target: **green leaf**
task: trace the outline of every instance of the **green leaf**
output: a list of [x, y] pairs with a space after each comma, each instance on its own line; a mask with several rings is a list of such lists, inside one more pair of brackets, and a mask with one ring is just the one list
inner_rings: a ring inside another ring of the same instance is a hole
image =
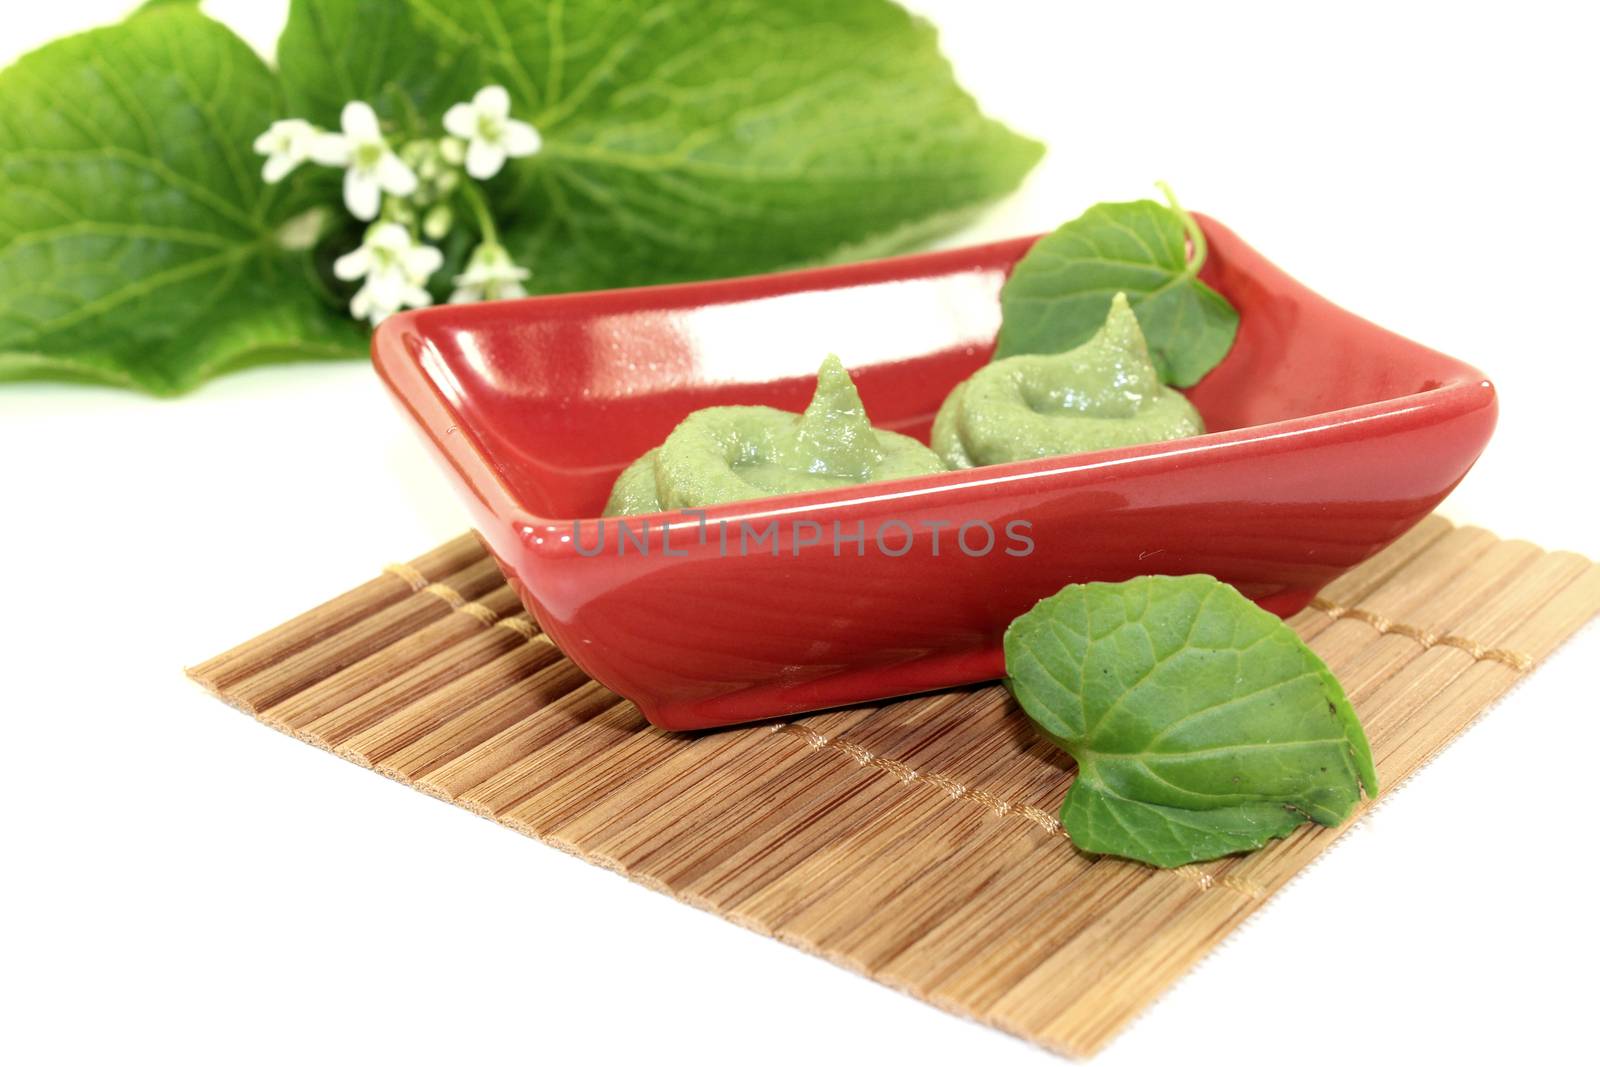
[[181, 392], [226, 368], [268, 360], [346, 356], [362, 352], [362, 334], [322, 303], [302, 267], [304, 256], [288, 256], [277, 241], [277, 228], [302, 207], [285, 190], [263, 185], [250, 141], [283, 111], [276, 83], [264, 64], [234, 34], [185, 5], [169, 4], [142, 10], [126, 22], [53, 42], [0, 73], [0, 378], [43, 377], [108, 382], [166, 395]]
[[1038, 241], [1019, 262], [1001, 292], [1003, 320], [994, 358], [1023, 354], [1051, 354], [1066, 351], [1088, 340], [1104, 320], [1111, 300], [1118, 291], [1128, 294], [1164, 382], [1184, 388], [1196, 383], [1228, 354], [1238, 328], [1238, 314], [1221, 295], [1197, 279], [1205, 257], [1205, 240], [1196, 223], [1174, 203], [1171, 208], [1148, 199], [1130, 202], [1098, 204]]
[[[545, 149], [512, 167], [490, 189], [515, 259], [533, 270], [530, 290], [563, 291], [709, 278], [900, 249], [944, 230], [1015, 186], [1041, 155], [1041, 146], [984, 117], [954, 81], [931, 27], [886, 0], [618, 0], [575, 4], [544, 0], [483, 0], [468, 5], [416, 0], [373, 21], [360, 44], [321, 49], [315, 62], [295, 58], [319, 25], [329, 41], [356, 25], [352, 0], [295, 0], [279, 56], [289, 96], [325, 122], [341, 95], [381, 96], [390, 67], [351, 57], [355, 47], [409, 71], [433, 58], [460, 100], [482, 83], [503, 83], [512, 95], [513, 113], [540, 128]], [[417, 105], [435, 122], [451, 92], [430, 90]], [[459, 62], [479, 64], [465, 80]]]
[[1061, 822], [1078, 848], [1168, 867], [1259, 847], [1309, 820], [1328, 826], [1345, 820], [1364, 791], [1375, 797], [1378, 783], [1367, 740], [1336, 678], [1288, 626], [1210, 575], [1140, 577], [1123, 583], [1071, 584], [1011, 623], [1004, 640], [1008, 684], [1027, 715], [1079, 764], [1062, 808]]
[[370, 103], [382, 117], [417, 135], [441, 136], [440, 119], [449, 105], [469, 99], [484, 83], [482, 58], [459, 42], [442, 39], [421, 23], [408, 0], [293, 0], [276, 52], [286, 98], [287, 114], [336, 130], [344, 103], [357, 99]]

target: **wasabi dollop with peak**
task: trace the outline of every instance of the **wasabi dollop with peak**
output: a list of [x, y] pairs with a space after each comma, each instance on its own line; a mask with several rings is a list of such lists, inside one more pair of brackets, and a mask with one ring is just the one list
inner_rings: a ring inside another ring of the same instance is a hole
[[952, 470], [1187, 437], [1205, 432], [1199, 413], [1180, 392], [1162, 384], [1133, 311], [1124, 293], [1116, 294], [1103, 326], [1083, 345], [1055, 355], [1016, 355], [989, 363], [952, 390], [937, 414], [931, 434], [932, 447]]
[[853, 383], [838, 357], [829, 355], [820, 368], [816, 392], [802, 414], [764, 406], [725, 406], [702, 409], [686, 417], [659, 447], [640, 457], [619, 475], [603, 514], [610, 516], [695, 508], [752, 498], [841, 487], [873, 481], [940, 472], [946, 468], [937, 455], [910, 437], [871, 427]]

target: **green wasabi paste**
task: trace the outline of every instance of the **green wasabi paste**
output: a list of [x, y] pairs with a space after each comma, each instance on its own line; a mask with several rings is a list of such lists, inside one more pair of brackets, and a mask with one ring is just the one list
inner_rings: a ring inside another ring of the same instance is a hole
[[951, 470], [1181, 438], [1205, 432], [1199, 413], [1181, 393], [1161, 383], [1136, 318], [1124, 293], [1117, 293], [1101, 330], [1080, 346], [1056, 355], [1020, 355], [994, 361], [958, 385], [943, 402], [932, 427], [931, 444]]
[[944, 471], [939, 457], [911, 437], [871, 427], [850, 376], [836, 356], [829, 356], [821, 366], [814, 398], [802, 415], [765, 406], [727, 406], [702, 409], [687, 416], [659, 447], [644, 454], [619, 475], [603, 513], [609, 516], [684, 509], [787, 493], [804, 492]]

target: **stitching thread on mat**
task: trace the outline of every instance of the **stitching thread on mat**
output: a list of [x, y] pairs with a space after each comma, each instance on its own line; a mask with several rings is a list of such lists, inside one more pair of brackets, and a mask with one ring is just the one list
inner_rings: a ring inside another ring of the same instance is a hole
[[[799, 722], [782, 722], [768, 728], [771, 734], [786, 733], [795, 735], [813, 750], [828, 749], [842, 753], [858, 764], [884, 770], [904, 784], [920, 781], [944, 793], [949, 799], [971, 801], [1002, 817], [1015, 816], [1025, 819], [1050, 835], [1071, 840], [1055, 816], [1033, 805], [1009, 802], [986, 790], [969, 787], [941, 773], [923, 773], [895, 759], [875, 755], [857, 743], [846, 739], [830, 738]], [[1219, 882], [1209, 874], [1189, 866], [1168, 869], [1173, 873], [1192, 882], [1203, 891], [1220, 885], [1256, 899], [1265, 892], [1240, 879], [1228, 878]]]
[[1051, 814], [1034, 806], [1008, 802], [985, 790], [972, 788], [938, 772], [927, 773], [916, 770], [897, 760], [872, 754], [862, 746], [850, 740], [828, 737], [799, 722], [782, 722], [768, 728], [771, 733], [793, 733], [814, 749], [830, 749], [843, 753], [861, 766], [871, 766], [888, 772], [903, 784], [921, 781], [938, 790], [953, 800], [967, 800], [981, 805], [1000, 816], [1016, 815], [1027, 819], [1055, 836], [1067, 837], [1065, 831]]
[[406, 582], [411, 588], [413, 592], [420, 592], [429, 585], [428, 580], [420, 571], [408, 564], [402, 563], [392, 563], [382, 566], [382, 572], [395, 576]]
[[[949, 799], [971, 801], [1002, 817], [1019, 816], [1050, 835], [1071, 840], [1054, 815], [1032, 805], [1008, 802], [988, 791], [968, 786], [938, 772], [922, 772], [891, 758], [875, 755], [854, 741], [827, 737], [798, 722], [783, 722], [769, 728], [769, 734], [789, 733], [799, 737], [812, 749], [830, 749], [842, 753], [861, 766], [870, 766], [890, 774], [903, 784], [921, 782], [945, 794]], [[1308, 605], [1335, 620], [1349, 618], [1369, 625], [1382, 634], [1397, 634], [1415, 641], [1425, 649], [1443, 645], [1466, 651], [1474, 660], [1499, 662], [1521, 673], [1534, 666], [1533, 656], [1511, 650], [1487, 647], [1467, 637], [1449, 633], [1441, 634], [1407, 623], [1400, 623], [1364, 609], [1343, 606], [1316, 596]], [[498, 618], [490, 608], [466, 600], [457, 590], [442, 581], [429, 583], [419, 571], [407, 564], [387, 564], [381, 569], [406, 581], [417, 592], [427, 592], [444, 600], [454, 610], [468, 614], [486, 625], [499, 625], [512, 630], [531, 642], [541, 635], [527, 620], [517, 617]], [[1220, 886], [1255, 900], [1263, 898], [1265, 890], [1231, 874], [1219, 880], [1191, 866], [1167, 869], [1193, 883], [1203, 891]]]
[[526, 640], [531, 642], [540, 635], [538, 629], [526, 619], [516, 616], [509, 616], [495, 621], [495, 625], [509, 629], [519, 634]]
[[1440, 645], [1451, 647], [1467, 652], [1474, 660], [1498, 662], [1520, 673], [1531, 669], [1535, 662], [1531, 655], [1507, 649], [1487, 647], [1476, 641], [1453, 633], [1441, 634], [1412, 624], [1397, 622], [1379, 614], [1364, 609], [1344, 606], [1316, 597], [1308, 605], [1335, 620], [1347, 618], [1365, 623], [1384, 635], [1395, 634], [1409, 638], [1427, 649]]
[[[1308, 606], [1325, 614], [1336, 621], [1347, 618], [1365, 623], [1383, 635], [1395, 634], [1409, 638], [1427, 649], [1442, 645], [1464, 651], [1475, 660], [1497, 662], [1521, 673], [1532, 669], [1535, 664], [1534, 656], [1514, 650], [1486, 646], [1472, 639], [1453, 633], [1439, 633], [1414, 624], [1399, 622], [1365, 609], [1341, 605], [1319, 597], [1312, 598]], [[383, 566], [382, 571], [401, 578], [416, 592], [427, 592], [442, 598], [455, 610], [466, 612], [487, 625], [496, 624], [508, 627], [531, 641], [538, 635], [538, 630], [524, 619], [511, 617], [500, 619], [489, 609], [466, 599], [452, 587], [442, 582], [429, 583], [424, 575], [409, 564], [391, 563]]]
[[435, 582], [424, 587], [421, 591], [435, 596], [442, 600], [454, 610], [461, 610], [467, 603], [466, 598], [452, 587], [442, 582]]
[[468, 600], [451, 586], [438, 582], [427, 585], [422, 591], [437, 596], [450, 606], [452, 610], [469, 616], [486, 626], [496, 623], [500, 618], [494, 611], [483, 604]]
[[453, 611], [462, 613], [476, 620], [485, 626], [495, 625], [504, 627], [518, 634], [530, 643], [541, 636], [538, 630], [525, 619], [514, 616], [500, 617], [492, 609], [481, 603], [467, 600], [458, 590], [444, 582], [429, 582], [419, 571], [407, 564], [390, 563], [384, 566], [382, 571], [396, 576], [407, 582], [415, 593], [428, 593], [445, 602]]

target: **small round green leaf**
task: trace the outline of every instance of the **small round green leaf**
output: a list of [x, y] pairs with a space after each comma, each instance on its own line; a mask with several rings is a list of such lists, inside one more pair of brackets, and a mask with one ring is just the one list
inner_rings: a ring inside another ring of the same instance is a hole
[[1060, 819], [1077, 846], [1087, 851], [1119, 855], [1166, 867], [1259, 847], [1308, 820], [1333, 826], [1347, 818], [1363, 792], [1375, 796], [1378, 782], [1366, 738], [1342, 689], [1327, 668], [1288, 626], [1212, 576], [1146, 576], [1121, 583], [1072, 584], [1012, 622], [1004, 641], [1009, 684], [1025, 713], [1078, 762], [1078, 777], [1068, 791]]
[[1182, 210], [1148, 200], [1099, 204], [1038, 241], [1019, 262], [1002, 290], [1003, 321], [994, 357], [1062, 353], [1087, 341], [1104, 321], [1111, 301], [1117, 292], [1126, 292], [1164, 382], [1183, 388], [1195, 384], [1227, 355], [1237, 331], [1239, 315], [1223, 297], [1197, 278], [1204, 252], [1198, 233]]

